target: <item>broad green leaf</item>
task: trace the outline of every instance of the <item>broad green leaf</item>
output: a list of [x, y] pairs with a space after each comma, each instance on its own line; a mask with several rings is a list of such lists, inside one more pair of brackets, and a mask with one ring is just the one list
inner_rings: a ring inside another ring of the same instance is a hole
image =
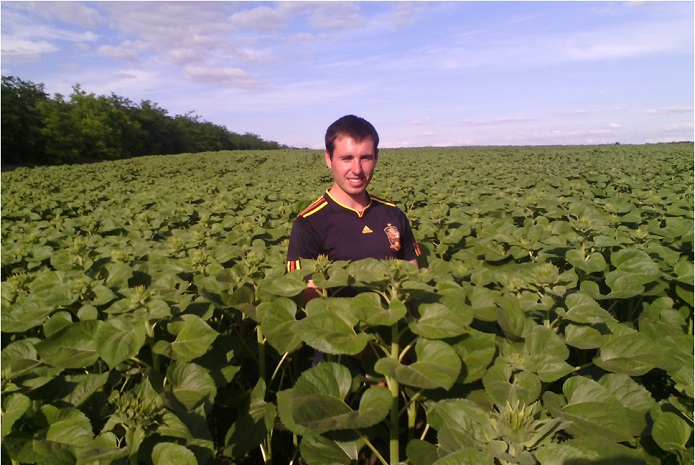
[[42, 325], [48, 316], [54, 312], [54, 306], [44, 304], [40, 298], [29, 298], [23, 302], [14, 304], [10, 306], [3, 305], [2, 312], [0, 312], [2, 331], [8, 333], [21, 333]]
[[92, 287], [92, 291], [94, 295], [94, 299], [91, 299], [91, 304], [95, 306], [102, 306], [116, 299], [117, 299], [117, 295], [110, 289], [104, 285], [99, 283]]
[[546, 353], [529, 354], [525, 355], [521, 365], [529, 372], [535, 373], [542, 382], [550, 383], [570, 374], [576, 369], [550, 351]]
[[295, 392], [301, 395], [310, 395], [314, 393], [321, 393], [341, 399], [345, 398], [348, 394], [352, 386], [352, 380], [349, 370], [345, 366], [335, 363], [322, 363], [302, 373], [293, 388]]
[[181, 445], [173, 443], [157, 443], [152, 450], [152, 459], [153, 465], [199, 465], [192, 451]]
[[259, 295], [267, 294], [272, 296], [291, 297], [298, 295], [304, 291], [307, 287], [307, 283], [304, 281], [303, 277], [306, 272], [301, 270], [298, 270], [282, 276], [270, 279], [264, 280], [259, 289]]
[[626, 374], [632, 376], [640, 376], [658, 366], [666, 353], [665, 348], [644, 334], [637, 332], [633, 332], [624, 335], [608, 336], [605, 343], [601, 346], [599, 356], [593, 360], [595, 364], [607, 371]]
[[404, 303], [395, 299], [390, 302], [387, 309], [382, 303], [380, 296], [375, 293], [361, 293], [352, 299], [350, 306], [356, 317], [361, 320], [369, 326], [392, 326], [404, 318], [407, 313], [407, 309]]
[[692, 285], [695, 280], [695, 266], [692, 261], [683, 256], [679, 261], [674, 267], [673, 271], [676, 277], [676, 280], [680, 282], [688, 285]]
[[439, 459], [438, 450], [436, 445], [426, 441], [417, 439], [413, 439], [407, 443], [406, 454], [409, 461], [416, 465], [431, 465]]
[[366, 347], [370, 336], [366, 333], [356, 333], [353, 324], [345, 319], [348, 317], [329, 310], [319, 313], [314, 313], [296, 323], [293, 327], [297, 335], [308, 345], [323, 352], [333, 354], [358, 354]]
[[603, 386], [595, 381], [582, 377], [574, 377], [568, 379], [563, 386], [563, 391], [568, 403], [560, 408], [560, 415], [564, 419], [573, 423], [566, 430], [575, 437], [593, 436], [600, 437], [617, 442], [632, 442], [631, 428], [628, 419], [628, 413], [618, 400]]
[[609, 393], [619, 401], [626, 410], [631, 428], [631, 434], [634, 436], [640, 436], [647, 427], [647, 413], [655, 405], [655, 401], [648, 390], [628, 376], [623, 374], [607, 374], [600, 379], [598, 383], [607, 388]]
[[72, 375], [67, 375], [55, 378], [46, 388], [51, 390], [54, 398], [70, 404], [75, 407], [79, 407], [89, 400], [92, 395], [101, 389], [106, 383], [110, 375], [108, 371], [101, 373], [92, 373]]
[[452, 343], [452, 346], [463, 361], [462, 369], [459, 381], [465, 383], [469, 383], [481, 379], [486, 372], [496, 353], [495, 335], [482, 332], [469, 328], [466, 333]]
[[194, 363], [173, 363], [167, 371], [167, 377], [171, 383], [171, 392], [188, 410], [192, 410], [202, 403], [212, 402], [217, 394], [217, 389], [214, 381], [206, 369]]
[[347, 274], [353, 277], [358, 285], [372, 286], [382, 284], [388, 282], [388, 275], [389, 271], [387, 265], [383, 260], [379, 260], [372, 258], [366, 258], [352, 262], [348, 265], [346, 270]]
[[618, 442], [631, 442], [633, 438], [630, 432], [631, 430], [626, 413], [620, 409], [616, 409], [617, 403], [609, 402], [585, 402], [581, 403], [568, 405], [562, 408], [562, 418], [572, 423], [567, 429], [574, 437], [589, 436], [596, 436], [606, 438]]
[[167, 411], [162, 414], [160, 423], [157, 429], [158, 435], [174, 437], [188, 440], [194, 439], [192, 433], [184, 422], [178, 416], [171, 412]]
[[523, 369], [537, 374], [541, 381], [546, 382], [553, 382], [562, 377], [574, 371], [573, 367], [564, 361], [570, 356], [567, 347], [560, 337], [553, 331], [543, 326], [535, 326], [532, 330], [525, 335], [524, 352], [520, 365]]
[[465, 449], [463, 450], [456, 451], [436, 461], [431, 465], [494, 465], [494, 458], [488, 451], [484, 451], [473, 449]]
[[75, 451], [78, 463], [114, 463], [119, 459], [127, 456], [127, 450], [123, 448], [118, 447], [118, 438], [113, 434], [107, 432], [97, 436], [91, 444], [80, 448]]
[[662, 273], [659, 269], [658, 265], [652, 260], [646, 252], [636, 249], [624, 249], [611, 254], [611, 263], [617, 267], [614, 271], [607, 273], [605, 277], [606, 283], [611, 289], [613, 293], [622, 295], [626, 297], [640, 293], [643, 285], [654, 281], [660, 277]]
[[399, 383], [409, 386], [425, 389], [432, 389], [441, 388], [446, 390], [450, 389], [458, 377], [461, 370], [461, 360], [452, 347], [448, 344], [441, 341], [420, 338], [415, 346], [416, 362], [410, 365], [404, 365], [391, 358], [382, 358], [377, 361], [374, 368], [377, 372], [396, 379]]
[[113, 289], [128, 288], [128, 281], [133, 275], [133, 269], [128, 264], [120, 262], [106, 264], [105, 268], [108, 273], [105, 282], [106, 285]]
[[135, 322], [129, 321], [124, 318], [111, 318], [99, 325], [95, 335], [96, 341], [96, 348], [99, 355], [112, 369], [120, 363], [128, 359], [137, 355], [146, 340], [146, 330], [144, 322]]
[[44, 323], [43, 325], [44, 337], [50, 337], [64, 328], [73, 324], [72, 315], [68, 312], [61, 311], [53, 313]]
[[72, 288], [66, 274], [60, 271], [45, 271], [38, 274], [30, 286], [31, 295], [37, 299], [40, 304], [47, 307], [56, 308], [62, 306], [67, 306], [73, 303], [77, 300], [77, 296], [72, 292]]
[[447, 399], [433, 404], [427, 410], [427, 421], [439, 433], [439, 441], [440, 455], [447, 454], [463, 449], [475, 448], [496, 438], [496, 433], [492, 415], [470, 400], [464, 399]]
[[75, 463], [75, 453], [93, 445], [92, 425], [86, 416], [78, 410], [70, 408], [60, 409], [51, 405], [44, 405], [35, 419], [37, 430], [34, 437], [12, 433], [4, 437], [3, 446], [12, 458], [22, 463], [29, 463], [64, 464]]
[[579, 292], [568, 295], [564, 300], [568, 310], [564, 317], [565, 318], [576, 323], [595, 324], [612, 322], [616, 321], [614, 317], [600, 306], [592, 297], [582, 292]]
[[665, 412], [657, 417], [652, 429], [652, 436], [657, 444], [664, 450], [669, 451], [685, 451], [687, 443], [693, 432], [693, 427], [685, 420], [675, 413], [669, 412]]
[[95, 338], [99, 321], [82, 321], [73, 324], [67, 327], [56, 334], [43, 340], [36, 344], [36, 349], [42, 361], [55, 367], [64, 368], [82, 368], [89, 367], [97, 361], [98, 357]]
[[608, 374], [599, 379], [599, 384], [605, 387], [611, 395], [621, 402], [625, 408], [641, 413], [646, 413], [654, 406], [655, 402], [649, 391], [643, 386], [639, 384], [632, 378], [623, 374]]
[[568, 345], [582, 349], [596, 349], [604, 342], [603, 337], [599, 331], [591, 327], [572, 325], [574, 324], [568, 324], [565, 328], [565, 339]]
[[350, 274], [340, 265], [344, 265], [344, 263], [338, 262], [334, 262], [329, 270], [328, 278], [318, 273], [313, 274], [312, 277], [315, 285], [319, 288], [324, 289], [348, 287], [351, 282]]
[[328, 362], [324, 362], [306, 371], [301, 375], [294, 388], [277, 393], [279, 415], [284, 425], [296, 434], [305, 435], [313, 435], [338, 430], [362, 429], [375, 425], [384, 419], [390, 410], [392, 401], [390, 392], [384, 387], [378, 386], [369, 388], [363, 393], [357, 410], [353, 410], [344, 400], [352, 382], [349, 370], [344, 366]]
[[31, 402], [29, 398], [22, 394], [18, 393], [16, 394], [4, 395], [2, 401], [2, 414], [1, 437], [4, 438], [12, 429], [13, 424], [22, 417], [29, 407]]
[[518, 298], [503, 297], [498, 300], [499, 308], [497, 316], [498, 323], [507, 336], [511, 338], [521, 338], [526, 330], [529, 323], [524, 312], [521, 307]]
[[173, 321], [168, 324], [167, 330], [177, 338], [171, 343], [171, 347], [173, 354], [173, 358], [180, 361], [187, 362], [201, 356], [208, 351], [209, 347], [219, 334], [209, 326], [199, 317], [195, 315], [181, 315], [181, 321]]
[[46, 432], [46, 440], [55, 443], [62, 444], [66, 446], [85, 446], [90, 444], [93, 437], [92, 430], [92, 426], [88, 418], [79, 410], [70, 408], [60, 409], [45, 404], [41, 409], [49, 426]]
[[304, 436], [301, 441], [300, 448], [302, 459], [309, 465], [349, 465], [358, 459], [360, 446], [362, 441], [339, 442], [322, 436]]
[[441, 339], [458, 336], [465, 333], [472, 320], [472, 313], [467, 305], [462, 302], [455, 307], [446, 306], [440, 303], [425, 304], [421, 304], [418, 309], [420, 314], [420, 318], [413, 322], [410, 326], [413, 332], [423, 337], [430, 339]]
[[548, 444], [539, 448], [535, 455], [541, 465], [567, 465], [571, 463], [589, 463], [604, 462], [608, 464], [633, 465], [647, 465], [647, 461], [642, 457], [641, 453], [633, 448], [614, 442], [609, 439], [596, 436], [584, 438], [573, 439], [557, 444]]
[[39, 342], [39, 338], [28, 338], [9, 343], [2, 351], [0, 363], [2, 371], [2, 376], [3, 380], [11, 380], [17, 376], [21, 376], [28, 373], [32, 373], [35, 368], [42, 364], [38, 359], [38, 353], [34, 345]]
[[237, 418], [228, 431], [225, 438], [225, 453], [235, 457], [243, 456], [248, 451], [262, 443], [272, 430], [277, 413], [275, 404], [265, 402], [266, 388], [265, 382], [260, 378], [256, 385], [251, 392], [248, 400], [240, 411], [245, 413]]
[[297, 350], [301, 347], [302, 343], [300, 336], [295, 332], [293, 328], [296, 322], [297, 305], [293, 301], [285, 297], [280, 297], [269, 303], [265, 302], [259, 305], [258, 310], [260, 317], [262, 330], [268, 341], [279, 353], [291, 353]]
[[523, 404], [529, 405], [537, 400], [541, 393], [541, 382], [535, 374], [524, 371], [515, 372], [511, 367], [500, 360], [487, 371], [482, 380], [485, 388], [486, 393], [494, 403], [500, 406], [506, 405], [507, 402], [512, 403], [519, 402]]

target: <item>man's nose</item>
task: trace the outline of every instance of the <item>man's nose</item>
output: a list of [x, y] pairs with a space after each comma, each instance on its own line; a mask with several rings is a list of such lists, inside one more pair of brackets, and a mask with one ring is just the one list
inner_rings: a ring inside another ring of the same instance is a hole
[[357, 160], [353, 160], [352, 165], [352, 171], [357, 174], [360, 174], [362, 171], [362, 163], [360, 159], [355, 159]]

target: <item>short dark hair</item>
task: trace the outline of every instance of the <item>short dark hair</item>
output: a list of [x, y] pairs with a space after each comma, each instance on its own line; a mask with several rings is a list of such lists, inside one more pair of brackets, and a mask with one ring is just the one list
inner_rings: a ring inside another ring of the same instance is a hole
[[375, 156], [378, 149], [379, 137], [377, 132], [373, 125], [363, 118], [352, 115], [347, 115], [340, 118], [330, 125], [327, 130], [325, 136], [325, 142], [326, 150], [332, 159], [335, 144], [335, 140], [341, 137], [349, 137], [358, 142], [360, 142], [368, 138], [372, 139], [374, 146]]

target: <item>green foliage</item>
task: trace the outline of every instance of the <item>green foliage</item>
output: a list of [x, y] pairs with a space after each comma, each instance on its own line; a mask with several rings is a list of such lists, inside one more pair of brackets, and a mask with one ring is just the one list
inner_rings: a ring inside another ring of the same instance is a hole
[[[292, 220], [330, 180], [318, 151], [228, 152], [133, 159], [89, 165], [19, 169], [2, 175], [2, 458], [10, 463], [65, 464], [265, 463], [356, 464], [373, 455], [379, 463], [568, 465], [572, 463], [693, 463], [693, 146], [681, 144], [649, 146], [383, 150], [373, 191], [398, 202], [408, 214], [423, 252], [420, 270], [405, 262], [368, 260], [353, 262], [304, 261], [302, 270], [285, 274], [284, 263]], [[309, 274], [324, 294], [303, 306], [301, 296]], [[328, 296], [348, 286], [358, 294], [351, 298]], [[325, 352], [327, 360], [311, 367], [315, 349]]]
[[67, 100], [60, 93], [51, 98], [45, 93], [43, 83], [39, 85], [10, 76], [2, 76], [2, 165], [17, 166], [77, 163], [128, 158], [145, 155], [173, 154], [224, 150], [255, 150], [278, 149], [278, 143], [263, 141], [258, 135], [247, 133], [242, 135], [229, 131], [225, 127], [201, 120], [199, 116], [190, 113], [173, 117], [168, 116], [167, 111], [146, 100], [137, 106], [127, 99], [116, 95], [100, 96], [84, 91], [78, 83]]
[[44, 152], [41, 135], [41, 131], [43, 123], [39, 108], [42, 103], [48, 100], [48, 96], [45, 92], [42, 84], [37, 85], [31, 82], [25, 82], [18, 78], [10, 76], [3, 76], [1, 90], [1, 120], [3, 133], [2, 138], [2, 164], [17, 164], [32, 160], [46, 162], [40, 157]]

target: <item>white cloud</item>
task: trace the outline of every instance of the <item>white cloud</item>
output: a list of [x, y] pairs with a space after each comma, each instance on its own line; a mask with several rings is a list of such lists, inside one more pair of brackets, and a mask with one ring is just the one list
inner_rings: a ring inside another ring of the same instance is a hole
[[57, 51], [59, 49], [54, 44], [47, 41], [40, 41], [17, 38], [2, 38], [1, 47], [3, 57], [24, 56], [38, 58], [39, 55]]
[[254, 8], [237, 12], [232, 15], [229, 19], [231, 23], [240, 28], [247, 28], [257, 30], [263, 30], [270, 31], [283, 29], [286, 25], [288, 21], [286, 13], [279, 8], [272, 8], [268, 6], [260, 6]]
[[368, 20], [361, 12], [360, 4], [356, 2], [319, 2], [313, 4], [313, 10], [309, 18], [310, 25], [317, 28], [327, 30], [356, 29], [362, 28], [368, 24]]
[[93, 28], [102, 24], [103, 20], [99, 12], [85, 3], [73, 1], [60, 1], [56, 2], [40, 2], [36, 3], [36, 10], [40, 12], [45, 19], [52, 20], [58, 19], [60, 21], [65, 23], [78, 25], [87, 28]]
[[129, 61], [137, 61], [140, 53], [146, 46], [141, 42], [133, 41], [126, 41], [118, 46], [105, 45], [98, 48], [97, 53], [102, 56]]
[[665, 107], [663, 108], [658, 108], [645, 110], [644, 113], [651, 114], [672, 114], [693, 113], [693, 107]]
[[425, 116], [425, 117], [412, 119], [408, 121], [408, 124], [416, 126], [429, 125], [431, 125], [433, 121], [431, 117], [427, 116]]
[[244, 70], [237, 68], [215, 68], [200, 66], [189, 66], [185, 68], [185, 75], [186, 79], [199, 82], [223, 84], [246, 89], [258, 88], [262, 86], [260, 82], [255, 80]]
[[109, 12], [109, 24], [112, 29], [131, 35], [149, 43], [157, 45], [166, 49], [177, 47], [193, 40], [200, 42], [200, 38], [206, 38], [207, 42], [202, 42], [209, 44], [216, 35], [233, 29], [227, 18], [228, 9], [233, 5], [227, 2], [104, 2], [102, 7]]
[[500, 117], [489, 119], [480, 119], [474, 120], [468, 119], [463, 121], [462, 124], [468, 126], [489, 126], [513, 124], [533, 121], [535, 120], [529, 117], [519, 116], [506, 116], [504, 117]]

